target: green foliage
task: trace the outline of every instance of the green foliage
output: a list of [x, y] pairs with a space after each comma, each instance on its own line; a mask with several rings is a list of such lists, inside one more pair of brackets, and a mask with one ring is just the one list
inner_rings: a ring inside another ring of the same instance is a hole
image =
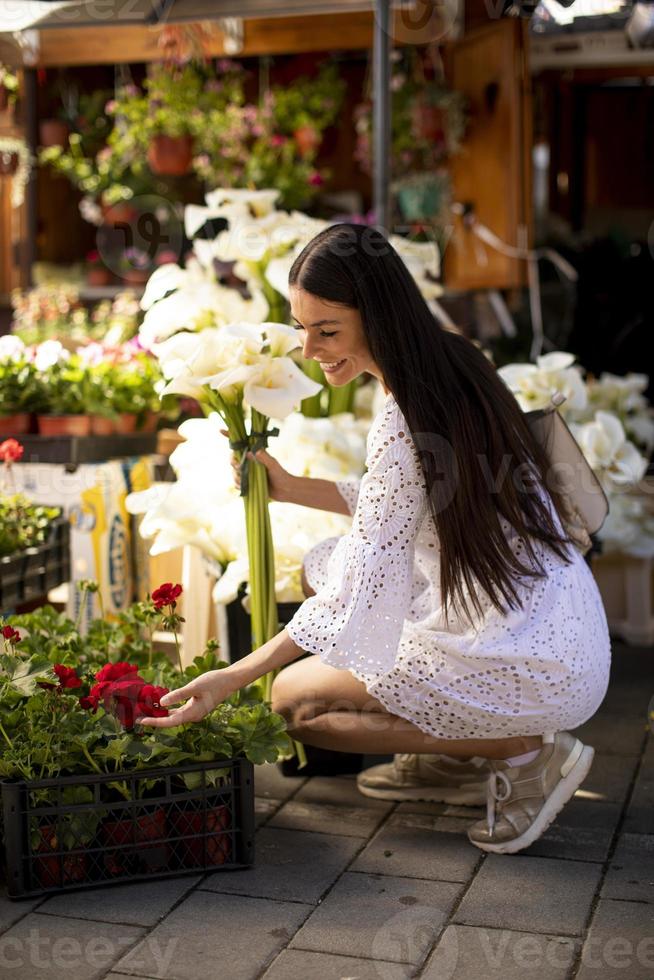
[[[82, 707], [80, 698], [88, 695], [99, 669], [110, 663], [125, 662], [138, 665], [140, 677], [157, 686], [178, 688], [208, 670], [222, 669], [228, 665], [219, 659], [216, 641], [210, 641], [204, 653], [180, 673], [165, 654], [152, 650], [151, 635], [161, 625], [161, 615], [150, 600], [132, 605], [114, 621], [95, 620], [83, 637], [74, 622], [48, 605], [6, 621], [21, 633], [21, 641], [0, 640], [5, 649], [0, 656], [0, 777], [29, 780], [103, 773], [112, 776], [109, 786], [116, 799], [132, 798], [126, 773], [160, 767], [172, 769], [199, 762], [217, 762], [216, 767], [205, 774], [208, 784], [218, 786], [225, 773], [220, 761], [243, 755], [254, 763], [272, 762], [291, 748], [283, 717], [273, 713], [254, 687], [236, 692], [199, 723], [170, 729], [159, 729], [139, 726], [127, 731], [100, 703], [95, 713]], [[89, 811], [76, 810], [67, 815], [61, 830], [61, 845], [66, 848], [92, 837], [96, 829]], [[54, 665], [74, 668], [82, 685], [72, 688], [61, 687]], [[56, 790], [39, 791], [38, 805], [52, 805], [63, 801]], [[191, 772], [179, 775], [187, 789], [198, 789], [203, 775]], [[142, 793], [157, 788], [151, 780], [138, 781]], [[69, 802], [82, 804], [87, 797], [79, 797]]]
[[42, 544], [47, 538], [51, 523], [61, 512], [59, 508], [48, 507], [34, 504], [22, 494], [0, 495], [0, 556], [10, 555], [16, 552]]

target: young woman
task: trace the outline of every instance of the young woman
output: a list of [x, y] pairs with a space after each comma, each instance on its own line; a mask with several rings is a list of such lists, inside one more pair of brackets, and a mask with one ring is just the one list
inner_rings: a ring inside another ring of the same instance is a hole
[[292, 738], [316, 747], [354, 752], [399, 753], [394, 765], [363, 773], [358, 786], [372, 795], [480, 802], [479, 791], [487, 791], [487, 820], [475, 823], [467, 833], [473, 844], [487, 851], [516, 852], [541, 835], [586, 776], [594, 751], [567, 732], [592, 716], [604, 698], [609, 677], [610, 647], [604, 610], [590, 570], [565, 534], [557, 491], [547, 491], [547, 460], [515, 400], [484, 355], [469, 340], [439, 328], [405, 265], [382, 235], [369, 228], [340, 223], [314, 237], [295, 261], [289, 277], [292, 313], [302, 334], [304, 357], [318, 359], [331, 385], [344, 385], [365, 371], [379, 378], [387, 397], [368, 434], [367, 472], [359, 483], [304, 479], [291, 476], [264, 450], [256, 456], [267, 468], [272, 498], [354, 516], [350, 533], [314, 548], [305, 562], [306, 601], [285, 629], [249, 656], [223, 670], [210, 672], [162, 699], [168, 705], [187, 702], [166, 718], [144, 720], [161, 728], [201, 719], [229, 694], [271, 670], [282, 668], [273, 685], [273, 708], [286, 716]]

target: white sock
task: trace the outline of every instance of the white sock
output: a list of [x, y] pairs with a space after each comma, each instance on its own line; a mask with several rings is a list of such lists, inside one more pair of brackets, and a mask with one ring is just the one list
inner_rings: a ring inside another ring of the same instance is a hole
[[502, 761], [506, 762], [510, 767], [515, 767], [527, 764], [534, 760], [537, 757], [541, 750], [537, 749], [514, 757], [507, 758]]

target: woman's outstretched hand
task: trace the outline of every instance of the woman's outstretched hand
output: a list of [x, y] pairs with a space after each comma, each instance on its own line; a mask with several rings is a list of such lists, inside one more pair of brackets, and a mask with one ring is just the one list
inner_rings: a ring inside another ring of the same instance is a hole
[[[295, 477], [290, 473], [272, 456], [266, 450], [260, 449], [255, 456], [251, 453], [247, 455], [264, 465], [267, 471], [269, 495], [272, 500], [284, 502], [289, 502], [291, 489]], [[240, 461], [237, 454], [233, 453], [231, 459], [235, 485], [240, 489]], [[220, 430], [224, 435], [228, 436], [227, 430]]]
[[162, 697], [160, 703], [162, 707], [167, 708], [183, 701], [187, 701], [181, 708], [173, 709], [167, 717], [146, 717], [134, 719], [140, 725], [162, 728], [168, 728], [199, 721], [207, 715], [219, 704], [238, 689], [233, 680], [227, 673], [227, 668], [219, 670], [207, 671], [181, 688], [171, 691]]

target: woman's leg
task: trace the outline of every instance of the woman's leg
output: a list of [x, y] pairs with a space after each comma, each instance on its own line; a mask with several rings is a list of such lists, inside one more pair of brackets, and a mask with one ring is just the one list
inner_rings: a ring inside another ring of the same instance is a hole
[[346, 669], [340, 670], [325, 664], [315, 655], [293, 663], [282, 670], [275, 679], [272, 691], [272, 708], [286, 718], [291, 736], [300, 742], [320, 748], [348, 752], [378, 754], [410, 753], [443, 754], [456, 757], [479, 756], [494, 759], [504, 759], [542, 748], [541, 736], [530, 736], [500, 739], [439, 739], [427, 735], [410, 722], [391, 714], [367, 692], [365, 686]]

